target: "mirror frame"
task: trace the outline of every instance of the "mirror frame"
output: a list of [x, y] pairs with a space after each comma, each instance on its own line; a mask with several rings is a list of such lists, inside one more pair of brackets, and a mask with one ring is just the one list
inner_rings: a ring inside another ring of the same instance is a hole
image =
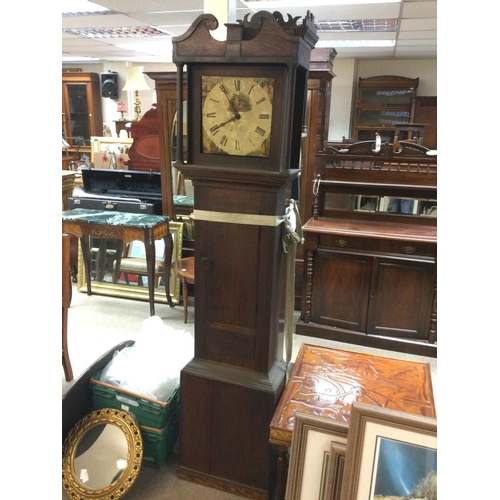
[[[63, 489], [71, 499], [84, 500], [90, 498], [104, 500], [116, 500], [122, 497], [130, 488], [137, 478], [142, 464], [143, 454], [143, 442], [140, 428], [133, 415], [125, 411], [108, 408], [103, 408], [92, 412], [83, 417], [69, 432], [63, 444], [62, 461], [62, 479]], [[78, 479], [74, 471], [74, 459], [76, 450], [82, 438], [89, 429], [101, 424], [110, 424], [119, 427], [123, 432], [127, 441], [128, 454], [127, 465], [117, 480], [107, 487], [99, 489], [90, 489], [84, 486]]]
[[[96, 294], [116, 297], [121, 298], [136, 299], [145, 301], [149, 301], [149, 292], [148, 287], [141, 287], [132, 285], [108, 283], [102, 282], [92, 281], [92, 293]], [[173, 236], [174, 244], [172, 255], [172, 262], [182, 258], [183, 223], [179, 222], [169, 221], [169, 228], [170, 232]], [[181, 284], [179, 279], [174, 272], [171, 272], [170, 279], [170, 293], [173, 304], [179, 304]], [[78, 292], [87, 293], [87, 284], [84, 272], [78, 272], [77, 281], [77, 288]], [[155, 289], [154, 298], [155, 303], [168, 303], [164, 289], [159, 287]], [[78, 269], [83, 271], [84, 267], [83, 256], [79, 240], [78, 247]]]

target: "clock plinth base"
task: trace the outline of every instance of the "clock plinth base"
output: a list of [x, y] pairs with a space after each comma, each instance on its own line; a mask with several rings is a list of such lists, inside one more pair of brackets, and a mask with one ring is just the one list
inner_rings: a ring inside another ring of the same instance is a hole
[[249, 498], [259, 500], [267, 500], [271, 498], [267, 491], [263, 491], [251, 488], [225, 480], [211, 476], [195, 471], [180, 466], [177, 470], [177, 477], [180, 479], [187, 480], [191, 482], [237, 495], [245, 498]]
[[181, 372], [181, 396], [180, 465], [177, 473], [178, 477], [250, 498], [270, 499], [277, 482], [277, 457], [275, 448], [269, 443], [269, 426], [285, 384], [285, 370], [282, 363], [276, 363], [268, 374], [248, 370], [194, 358]]

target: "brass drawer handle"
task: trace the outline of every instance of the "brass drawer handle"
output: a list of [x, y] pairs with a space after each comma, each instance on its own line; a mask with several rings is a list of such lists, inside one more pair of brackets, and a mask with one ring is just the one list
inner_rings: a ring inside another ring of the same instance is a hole
[[343, 247], [347, 246], [348, 242], [347, 240], [342, 239], [338, 239], [334, 241], [339, 247]]
[[407, 254], [412, 254], [416, 252], [416, 247], [411, 245], [403, 245], [402, 248], [403, 252]]

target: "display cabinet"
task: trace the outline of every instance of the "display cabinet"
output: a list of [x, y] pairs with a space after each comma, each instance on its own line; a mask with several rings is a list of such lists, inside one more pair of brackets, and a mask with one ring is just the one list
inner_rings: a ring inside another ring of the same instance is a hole
[[411, 121], [414, 123], [418, 123], [425, 124], [425, 128], [421, 139], [420, 144], [430, 149], [437, 149], [437, 96], [418, 96], [412, 99], [411, 110]]
[[[62, 135], [71, 146], [82, 145], [80, 152], [90, 152], [90, 144], [91, 136], [103, 136], [102, 108], [99, 75], [95, 73], [81, 72], [62, 72]], [[83, 144], [75, 142], [77, 138], [83, 138]]]
[[354, 125], [353, 138], [362, 141], [375, 139], [375, 133], [379, 133], [383, 141], [394, 142], [394, 124], [409, 123], [411, 118], [412, 99], [416, 96], [419, 82], [419, 78], [414, 79], [396, 76], [377, 76], [368, 78], [360, 78], [357, 93], [356, 109], [354, 116]]

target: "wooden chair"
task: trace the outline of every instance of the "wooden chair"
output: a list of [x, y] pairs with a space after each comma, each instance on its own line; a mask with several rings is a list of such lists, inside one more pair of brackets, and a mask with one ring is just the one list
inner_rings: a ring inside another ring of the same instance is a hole
[[68, 313], [71, 297], [71, 286], [70, 263], [70, 244], [71, 239], [69, 234], [63, 234], [62, 237], [62, 363], [66, 381], [70, 381], [73, 380], [73, 373], [69, 355], [67, 340]]
[[[130, 285], [129, 275], [136, 275], [138, 279], [138, 286], [143, 286], [143, 276], [147, 276], [147, 265], [145, 257], [138, 257], [133, 249], [134, 244], [139, 243], [140, 246], [143, 244], [139, 242], [133, 242], [125, 245], [121, 259], [118, 268], [116, 259], [113, 263], [113, 283], [118, 283], [122, 273], [127, 285]], [[154, 267], [155, 277], [155, 286], [158, 287], [161, 279], [164, 275], [164, 265], [163, 261], [164, 255], [160, 259], [157, 254]]]
[[194, 257], [187, 257], [174, 261], [172, 264], [172, 269], [181, 280], [183, 296], [184, 318], [184, 323], [187, 323], [188, 311], [188, 284], [194, 285], [195, 281], [194, 266]]

